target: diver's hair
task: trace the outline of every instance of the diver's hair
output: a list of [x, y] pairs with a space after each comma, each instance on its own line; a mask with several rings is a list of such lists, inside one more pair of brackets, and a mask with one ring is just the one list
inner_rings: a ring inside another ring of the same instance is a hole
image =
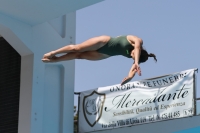
[[156, 62], [157, 62], [157, 60], [156, 55], [152, 53], [148, 54], [148, 52], [144, 49], [142, 47], [141, 52], [139, 62], [140, 63], [146, 62], [148, 59], [148, 57], [153, 57]]

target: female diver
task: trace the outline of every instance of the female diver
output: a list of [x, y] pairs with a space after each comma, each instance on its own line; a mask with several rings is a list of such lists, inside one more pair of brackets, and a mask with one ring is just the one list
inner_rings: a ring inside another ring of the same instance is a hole
[[[48, 53], [44, 54], [42, 61], [46, 63], [51, 62], [56, 62], [75, 59], [79, 59], [96, 60], [100, 60], [105, 59], [109, 57], [117, 55], [121, 55], [134, 60], [134, 62], [128, 74], [128, 76], [123, 79], [121, 85], [122, 85], [130, 81], [134, 76], [136, 72], [137, 72], [140, 77], [141, 75], [141, 70], [139, 64], [140, 63], [146, 62], [148, 59], [148, 57], [153, 57], [155, 61], [157, 61], [156, 57], [153, 53], [148, 54], [146, 50], [143, 47], [143, 40], [140, 38], [136, 36], [130, 35], [126, 35], [128, 36], [119, 36], [115, 38], [108, 36], [100, 36], [92, 38], [82, 43], [75, 45], [68, 45], [56, 50], [52, 51]], [[58, 57], [57, 54], [62, 54], [60, 53], [65, 53], [67, 54]]]

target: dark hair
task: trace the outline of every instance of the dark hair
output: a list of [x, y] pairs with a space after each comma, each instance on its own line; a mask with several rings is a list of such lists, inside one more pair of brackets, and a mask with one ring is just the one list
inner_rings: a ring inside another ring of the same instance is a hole
[[142, 48], [141, 51], [139, 62], [140, 63], [146, 62], [148, 59], [148, 57], [153, 57], [156, 62], [157, 62], [157, 60], [155, 54], [152, 53], [148, 54], [146, 50]]

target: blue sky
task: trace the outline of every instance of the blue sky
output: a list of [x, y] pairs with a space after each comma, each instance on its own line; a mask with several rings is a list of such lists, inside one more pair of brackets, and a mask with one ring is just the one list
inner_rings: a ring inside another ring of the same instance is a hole
[[[156, 54], [158, 61], [156, 64], [152, 57], [146, 62], [141, 64], [142, 76], [137, 75], [131, 80], [134, 81], [172, 73], [193, 68], [200, 68], [200, 14], [200, 0], [178, 0], [174, 1], [170, 0], [166, 1], [156, 0], [151, 1], [137, 0], [108, 0], [77, 11], [76, 43], [80, 43], [92, 37], [103, 35], [115, 36], [132, 34], [130, 35], [135, 35], [143, 39], [143, 44], [148, 52]], [[121, 83], [121, 81], [128, 73], [133, 62], [133, 60], [120, 56], [115, 56], [104, 60], [98, 61], [76, 60], [75, 81], [75, 91], [77, 92]], [[200, 78], [197, 78], [197, 84], [200, 84]], [[200, 88], [198, 91], [198, 97], [200, 97]], [[77, 97], [75, 97], [75, 106], [77, 103]]]

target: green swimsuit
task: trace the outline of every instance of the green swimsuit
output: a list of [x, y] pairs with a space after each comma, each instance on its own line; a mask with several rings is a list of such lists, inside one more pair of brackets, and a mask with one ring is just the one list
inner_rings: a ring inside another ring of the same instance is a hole
[[127, 39], [127, 36], [120, 36], [116, 38], [111, 38], [108, 42], [107, 44], [106, 44], [102, 47], [97, 50], [100, 53], [106, 54], [112, 56], [118, 55], [122, 55], [128, 58], [132, 58], [131, 56], [131, 52], [134, 48]]

